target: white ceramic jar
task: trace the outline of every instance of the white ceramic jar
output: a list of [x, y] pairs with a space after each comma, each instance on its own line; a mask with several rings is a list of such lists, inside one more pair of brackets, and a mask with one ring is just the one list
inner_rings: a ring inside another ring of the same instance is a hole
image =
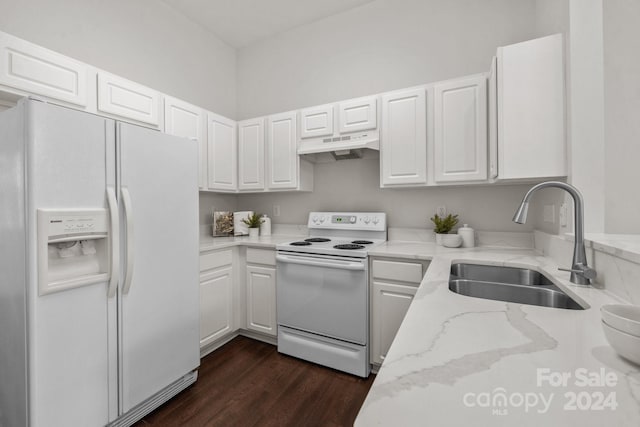
[[458, 228], [458, 233], [462, 238], [462, 248], [470, 248], [475, 247], [475, 233], [474, 229], [468, 226], [468, 224], [464, 224], [463, 227]]

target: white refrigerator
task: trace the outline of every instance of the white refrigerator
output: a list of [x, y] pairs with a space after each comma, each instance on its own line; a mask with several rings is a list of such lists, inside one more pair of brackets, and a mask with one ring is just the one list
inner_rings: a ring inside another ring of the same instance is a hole
[[22, 99], [17, 106], [0, 114], [0, 337], [0, 426], [63, 427], [81, 426], [130, 425], [197, 380], [199, 361], [198, 267], [198, 143], [148, 129], [30, 99]]

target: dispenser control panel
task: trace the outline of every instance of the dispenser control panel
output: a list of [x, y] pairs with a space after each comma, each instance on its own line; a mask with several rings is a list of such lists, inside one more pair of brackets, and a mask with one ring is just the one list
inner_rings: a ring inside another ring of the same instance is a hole
[[58, 212], [48, 214], [48, 240], [52, 240], [63, 236], [81, 233], [106, 233], [108, 228], [107, 217], [106, 212], [100, 211], [85, 214], [79, 213], [66, 213]]

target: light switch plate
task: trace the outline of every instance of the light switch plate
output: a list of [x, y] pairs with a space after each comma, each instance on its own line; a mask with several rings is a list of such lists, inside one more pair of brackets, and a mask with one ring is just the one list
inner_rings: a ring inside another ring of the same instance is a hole
[[545, 205], [544, 207], [543, 218], [544, 222], [553, 223], [555, 223], [555, 205]]

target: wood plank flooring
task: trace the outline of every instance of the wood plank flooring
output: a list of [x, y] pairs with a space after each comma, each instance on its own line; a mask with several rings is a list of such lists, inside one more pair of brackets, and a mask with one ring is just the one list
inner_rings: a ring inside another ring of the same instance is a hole
[[202, 359], [198, 382], [140, 421], [133, 427], [214, 426], [352, 426], [356, 416], [374, 380], [374, 375], [363, 379], [278, 353], [276, 347], [244, 337], [239, 337]]

